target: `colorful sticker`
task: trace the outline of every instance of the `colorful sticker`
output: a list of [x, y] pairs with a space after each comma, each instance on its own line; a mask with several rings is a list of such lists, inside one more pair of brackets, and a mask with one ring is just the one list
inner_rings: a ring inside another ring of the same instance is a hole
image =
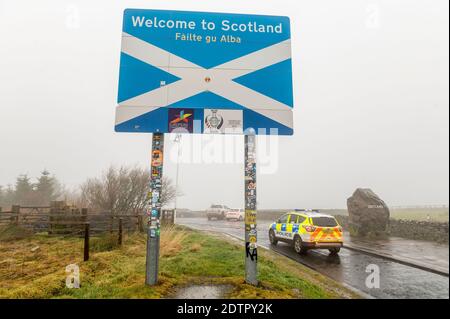
[[163, 155], [162, 151], [158, 150], [154, 150], [152, 153], [152, 161], [151, 163], [152, 167], [158, 167], [162, 165], [163, 161]]
[[193, 133], [193, 129], [194, 109], [169, 109], [169, 118], [168, 129], [169, 133]]
[[245, 223], [249, 225], [256, 225], [256, 211], [254, 210], [246, 210], [245, 213]]

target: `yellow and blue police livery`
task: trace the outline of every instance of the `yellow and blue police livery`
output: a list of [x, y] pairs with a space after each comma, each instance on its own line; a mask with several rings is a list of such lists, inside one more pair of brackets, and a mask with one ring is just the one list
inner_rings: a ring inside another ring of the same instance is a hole
[[300, 254], [304, 254], [310, 249], [328, 249], [331, 254], [338, 254], [343, 244], [342, 228], [334, 216], [323, 214], [316, 210], [296, 210], [282, 215], [278, 220], [270, 225], [269, 232], [269, 239], [271, 244], [275, 245], [280, 241], [292, 244], [296, 252]]

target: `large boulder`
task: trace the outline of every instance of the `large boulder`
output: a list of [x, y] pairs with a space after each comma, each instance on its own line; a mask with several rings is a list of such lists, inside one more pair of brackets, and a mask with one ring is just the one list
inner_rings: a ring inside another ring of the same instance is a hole
[[349, 216], [349, 229], [351, 235], [360, 236], [381, 236], [386, 235], [389, 224], [390, 212], [388, 207], [385, 202], [378, 197], [371, 189], [358, 188], [351, 197], [347, 199], [347, 204]]

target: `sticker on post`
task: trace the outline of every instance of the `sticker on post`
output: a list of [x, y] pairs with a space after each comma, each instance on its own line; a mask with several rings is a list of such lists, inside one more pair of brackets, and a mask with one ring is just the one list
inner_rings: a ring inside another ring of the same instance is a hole
[[246, 210], [245, 213], [245, 224], [250, 225], [255, 225], [256, 223], [256, 211], [254, 210]]
[[152, 153], [152, 161], [151, 165], [154, 167], [158, 167], [162, 165], [163, 161], [163, 153], [159, 150], [154, 150]]
[[247, 184], [247, 189], [250, 190], [255, 190], [256, 188], [256, 183], [252, 181]]
[[250, 242], [246, 242], [246, 256], [248, 259], [249, 257], [251, 261], [257, 261], [257, 248], [256, 244], [251, 244]]

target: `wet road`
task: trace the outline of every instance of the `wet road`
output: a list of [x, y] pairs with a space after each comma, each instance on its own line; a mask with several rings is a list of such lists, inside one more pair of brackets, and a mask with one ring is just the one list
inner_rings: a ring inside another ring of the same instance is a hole
[[[359, 290], [375, 298], [449, 298], [449, 278], [444, 276], [400, 264], [378, 257], [371, 256], [358, 252], [346, 249], [342, 249], [339, 256], [329, 256], [328, 251], [324, 250], [309, 251], [306, 256], [299, 256], [288, 244], [280, 243], [276, 246], [271, 246], [268, 237], [269, 222], [263, 222], [258, 225], [258, 244], [276, 251], [312, 268], [325, 275]], [[191, 227], [195, 229], [219, 232], [242, 238], [244, 237], [244, 222], [208, 221], [204, 218], [178, 218], [176, 223]], [[380, 273], [380, 288], [370, 288], [366, 287], [366, 280], [369, 275], [365, 268], [370, 265], [375, 265], [379, 267]], [[447, 255], [442, 258], [448, 262], [448, 247]]]

